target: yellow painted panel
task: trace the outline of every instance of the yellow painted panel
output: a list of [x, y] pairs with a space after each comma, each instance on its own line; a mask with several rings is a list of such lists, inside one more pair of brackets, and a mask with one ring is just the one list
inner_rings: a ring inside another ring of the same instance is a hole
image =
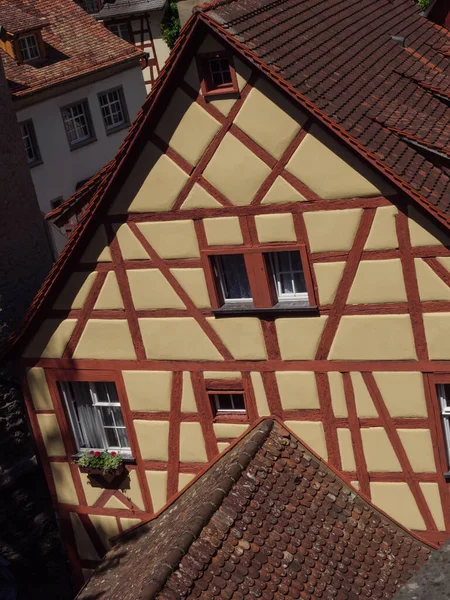
[[395, 220], [398, 212], [397, 208], [394, 206], [385, 206], [376, 209], [375, 217], [367, 240], [364, 249], [369, 250], [394, 249], [398, 248], [398, 243]]
[[261, 324], [259, 319], [251, 317], [235, 318], [220, 319], [208, 318], [208, 320], [214, 328], [230, 352], [236, 360], [265, 360], [267, 356]]
[[343, 316], [338, 329], [335, 338], [332, 344], [329, 356], [329, 360], [411, 360], [417, 358], [409, 315], [373, 315], [355, 316]]
[[118, 243], [124, 260], [144, 260], [149, 259], [149, 256], [128, 225], [124, 223], [118, 226], [115, 226]]
[[152, 222], [146, 223], [139, 223], [138, 226], [148, 241], [161, 258], [169, 259], [180, 258], [198, 258], [200, 255], [193, 221], [189, 220], [182, 220], [180, 221]]
[[47, 455], [51, 457], [54, 456], [65, 456], [66, 452], [59, 425], [55, 414], [38, 414], [37, 418], [45, 447], [46, 447]]
[[437, 257], [438, 262], [440, 262], [444, 268], [446, 268], [450, 273], [450, 257]]
[[116, 518], [111, 516], [97, 515], [88, 515], [93, 524], [102, 542], [106, 549], [110, 549], [111, 546], [110, 539], [118, 535], [119, 531], [117, 523]]
[[100, 486], [95, 488], [92, 484], [92, 481], [87, 473], [80, 473], [80, 477], [82, 485], [88, 505], [90, 506], [94, 505], [104, 491], [104, 488]]
[[337, 428], [337, 432], [338, 440], [340, 451], [342, 467], [342, 471], [356, 471], [356, 465], [352, 442], [351, 433], [349, 429], [345, 428]]
[[123, 371], [123, 377], [131, 410], [138, 411], [170, 411], [170, 404], [172, 380], [172, 371]]
[[280, 318], [275, 320], [281, 355], [283, 360], [309, 360], [314, 359], [327, 318], [327, 316], [307, 318]]
[[123, 309], [124, 307], [122, 297], [117, 280], [115, 272], [112, 271], [108, 273], [97, 300], [94, 309], [96, 310]]
[[304, 217], [309, 239], [311, 252], [343, 251], [352, 249], [354, 239], [359, 225], [363, 209], [356, 208], [352, 209], [319, 211], [313, 211], [304, 213]]
[[203, 187], [196, 183], [191, 190], [188, 195], [186, 199], [181, 206], [181, 210], [187, 210], [199, 208], [221, 208], [222, 206], [219, 202], [212, 197]]
[[368, 471], [379, 472], [401, 472], [402, 469], [391, 443], [384, 428], [380, 427], [374, 427], [372, 428], [362, 428], [361, 433], [364, 452]]
[[416, 372], [374, 372], [373, 374], [387, 408], [392, 418], [424, 417], [428, 416], [426, 404], [424, 386], [422, 373]]
[[435, 360], [446, 359], [450, 359], [450, 346], [449, 342], [450, 330], [450, 312], [445, 313], [429, 313], [423, 315], [424, 321], [425, 331], [430, 359]]
[[185, 305], [173, 288], [159, 269], [133, 269], [127, 271], [127, 276], [129, 281], [132, 298], [136, 310], [146, 310], [166, 308], [181, 309], [186, 309]]
[[161, 421], [133, 420], [138, 442], [143, 460], [164, 461], [168, 461], [168, 445], [169, 421]]
[[341, 144], [337, 142], [319, 126], [313, 123], [304, 139], [288, 163], [286, 168], [322, 198], [331, 199], [388, 195], [394, 191], [380, 176], [366, 166]]
[[322, 422], [300, 421], [285, 421], [287, 427], [289, 427], [297, 436], [300, 440], [302, 442], [308, 446], [324, 460], [328, 461], [328, 456], [324, 431]]
[[120, 518], [120, 522], [122, 526], [124, 532], [133, 527], [138, 525], [142, 522], [140, 519], [134, 518]]
[[[270, 168], [240, 141], [229, 133], [227, 133], [205, 170], [203, 174], [205, 178], [229, 199], [234, 205], [248, 205], [251, 201], [259, 188], [270, 172]], [[245, 164], [245, 169], [241, 168]]]
[[98, 554], [78, 515], [75, 513], [70, 513], [70, 519], [74, 533], [76, 546], [78, 555], [82, 560], [87, 560], [98, 561], [102, 558]]
[[222, 356], [201, 328], [194, 318], [142, 318], [138, 320], [142, 335], [147, 358], [159, 360], [223, 360]]
[[368, 304], [377, 303], [406, 302], [407, 299], [403, 276], [403, 272], [400, 259], [390, 259], [388, 260], [367, 260], [361, 261], [358, 267], [354, 281], [350, 291], [347, 304]]
[[[434, 234], [435, 232], [433, 228], [429, 227], [432, 232], [431, 232], [426, 229], [416, 220], [409, 218], [408, 220], [411, 243], [412, 247], [423, 246], [440, 246], [441, 242]], [[427, 228], [429, 225], [427, 222]]]
[[429, 429], [397, 429], [400, 438], [410, 462], [412, 468], [415, 472], [422, 473], [432, 473], [436, 472], [436, 467], [434, 459], [431, 435]]
[[256, 215], [255, 220], [259, 242], [263, 243], [268, 242], [283, 242], [296, 241], [297, 237], [295, 231], [292, 213], [284, 213], [286, 214], [260, 215]]
[[314, 263], [314, 269], [318, 288], [319, 302], [322, 305], [332, 304], [334, 301], [338, 286], [341, 280], [346, 263], [344, 262], [335, 262], [331, 263]]
[[197, 164], [220, 127], [220, 123], [206, 112], [199, 104], [194, 101], [178, 87], [173, 95], [168, 105], [165, 109], [162, 117], [155, 129], [156, 134], [193, 166]]
[[260, 204], [276, 204], [290, 202], [299, 202], [304, 201], [307, 199], [291, 186], [283, 177], [279, 176], [272, 185]]
[[79, 342], [73, 354], [73, 358], [110, 359], [136, 360], [136, 356], [127, 320], [90, 319], [87, 324], [82, 334]]
[[215, 434], [217, 438], [228, 438], [233, 439], [240, 436], [247, 430], [249, 426], [245, 424], [216, 423], [214, 423], [213, 426]]
[[277, 159], [281, 158], [284, 151], [300, 130], [306, 118], [298, 109], [293, 107], [292, 103], [279, 93], [272, 84], [260, 78], [256, 83], [246, 99], [237, 116], [234, 123], [259, 145]]
[[179, 269], [171, 269], [171, 272], [183, 288], [190, 298], [198, 308], [209, 308], [211, 305], [203, 269], [197, 268], [183, 268]]
[[66, 284], [58, 296], [53, 306], [54, 309], [82, 309], [88, 296], [97, 275], [95, 272], [91, 273], [76, 272], [71, 274]]
[[264, 386], [260, 372], [251, 372], [251, 377], [258, 415], [259, 417], [266, 416], [270, 416], [270, 410], [268, 405], [267, 398]]
[[30, 368], [27, 373], [27, 380], [33, 404], [36, 410], [53, 410], [53, 404], [47, 383], [44, 369], [37, 367]]
[[441, 499], [439, 491], [439, 487], [437, 483], [425, 482], [420, 482], [419, 484], [425, 497], [425, 499], [429, 507], [437, 527], [441, 531], [445, 531], [445, 523], [443, 514], [442, 505]]
[[284, 410], [303, 409], [315, 409], [320, 407], [318, 392], [316, 382], [315, 373], [309, 372], [282, 371], [275, 373], [280, 395], [281, 403]]
[[226, 442], [219, 442], [217, 443], [218, 449], [220, 454], [226, 450], [230, 445], [230, 443]]
[[128, 510], [128, 507], [116, 497], [112, 495], [105, 505], [105, 508], [117, 509]]
[[181, 412], [186, 413], [197, 413], [198, 411], [191, 379], [191, 374], [188, 372], [183, 372], [182, 379], [182, 391]]
[[356, 411], [359, 418], [378, 418], [379, 416], [367, 387], [362, 377], [361, 373], [357, 372], [350, 373], [354, 392]]
[[74, 484], [71, 473], [70, 467], [68, 463], [59, 463], [51, 462], [50, 465], [56, 490], [57, 498], [59, 503], [76, 505], [78, 504], [78, 500]]
[[165, 154], [160, 151], [153, 143], [149, 142], [139, 156], [134, 165], [133, 170], [124, 183], [111, 207], [110, 212], [114, 214], [149, 212], [163, 212], [171, 209], [188, 179], [188, 175]]
[[167, 502], [167, 471], [145, 471], [146, 476], [152, 500], [154, 512], [158, 512]]
[[75, 319], [68, 319], [64, 320], [56, 319], [46, 319], [41, 325], [38, 331], [28, 344], [23, 352], [23, 356], [27, 358], [61, 358], [63, 354], [77, 322]]
[[180, 490], [187, 486], [195, 477], [195, 474], [187, 473], [179, 473], [178, 490]]
[[187, 462], [204, 463], [208, 462], [205, 443], [200, 423], [183, 422], [180, 427], [180, 462]]
[[111, 262], [111, 255], [106, 234], [105, 228], [101, 225], [91, 237], [91, 239], [87, 247], [80, 260], [81, 264], [82, 263]]
[[352, 481], [350, 482], [353, 487], [357, 490], [359, 491], [360, 490], [360, 486], [358, 481]]
[[241, 372], [239, 371], [205, 371], [204, 374], [204, 378], [207, 379], [240, 379], [241, 377]]
[[372, 502], [391, 517], [399, 522], [405, 527], [415, 530], [425, 530], [426, 527], [411, 491], [407, 483], [401, 482], [370, 482]]
[[420, 296], [421, 301], [437, 301], [441, 300], [446, 301], [450, 301], [450, 289], [438, 275], [434, 272], [430, 266], [426, 264], [424, 260], [418, 258], [414, 259]]
[[336, 418], [346, 418], [348, 415], [347, 405], [346, 400], [343, 382], [343, 375], [339, 372], [329, 372], [328, 375], [333, 413]]
[[215, 245], [238, 245], [243, 243], [243, 239], [239, 219], [239, 217], [231, 217], [206, 218], [203, 221], [208, 244], [212, 246]]
[[128, 471], [129, 484], [129, 488], [121, 490], [127, 498], [141, 510], [144, 511], [145, 509], [142, 496], [141, 487], [138, 477], [137, 472], [134, 468]]

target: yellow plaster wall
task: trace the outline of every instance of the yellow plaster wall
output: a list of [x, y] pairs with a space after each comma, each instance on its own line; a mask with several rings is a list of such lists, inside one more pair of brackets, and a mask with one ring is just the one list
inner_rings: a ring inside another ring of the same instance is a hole
[[426, 404], [422, 372], [374, 372], [373, 374], [387, 408], [392, 418], [424, 417], [428, 416]]
[[345, 428], [337, 428], [337, 433], [340, 452], [341, 457], [342, 471], [356, 471], [356, 465], [352, 442], [351, 433], [349, 429]]
[[205, 178], [229, 199], [234, 205], [248, 205], [251, 201], [259, 188], [271, 171], [269, 167], [241, 142], [231, 134], [227, 133], [210, 161], [203, 174]]
[[132, 171], [119, 192], [110, 209], [110, 213], [115, 214], [149, 212], [162, 212], [171, 209], [181, 191], [188, 180], [188, 175], [166, 155], [161, 152], [153, 143], [148, 142], [136, 161]]
[[287, 427], [289, 427], [299, 438], [303, 442], [319, 455], [322, 459], [326, 461], [328, 460], [328, 456], [324, 431], [323, 424], [320, 422], [304, 421], [290, 421], [285, 421]]
[[108, 550], [111, 546], [110, 539], [115, 536], [119, 535], [119, 531], [117, 523], [116, 518], [111, 516], [97, 515], [89, 515], [89, 518], [93, 524], [104, 546]]
[[134, 269], [126, 271], [129, 283], [134, 306], [136, 310], [146, 310], [167, 308], [176, 309], [186, 309], [185, 305], [178, 295], [159, 269]]
[[230, 443], [228, 442], [217, 442], [218, 449], [220, 454], [226, 450], [230, 445]]
[[37, 418], [42, 436], [48, 456], [65, 456], [66, 452], [58, 422], [55, 414], [38, 414]]
[[372, 502], [391, 517], [400, 523], [405, 527], [415, 530], [425, 530], [426, 527], [424, 522], [408, 484], [401, 482], [370, 482]]
[[68, 319], [64, 320], [56, 319], [45, 319], [42, 323], [38, 331], [27, 345], [23, 353], [24, 358], [61, 358], [77, 322], [75, 319]]
[[175, 221], [140, 223], [137, 225], [143, 234], [148, 241], [161, 258], [169, 259], [184, 258], [197, 258], [200, 256], [193, 220], [181, 220]]
[[122, 526], [124, 532], [133, 527], [140, 524], [142, 522], [141, 519], [135, 518], [120, 518], [120, 522]]
[[192, 165], [196, 165], [220, 127], [220, 123], [206, 112], [200, 105], [191, 99], [185, 92], [178, 88], [173, 95], [160, 120], [155, 129], [156, 134]]
[[243, 243], [243, 239], [238, 216], [233, 216], [231, 217], [205, 218], [203, 221], [208, 244], [212, 246], [217, 245], [238, 245]]
[[78, 500], [69, 464], [60, 462], [51, 462], [50, 465], [53, 476], [57, 497], [59, 503], [76, 505], [78, 504]]
[[425, 331], [430, 360], [450, 359], [450, 346], [449, 342], [450, 330], [450, 312], [444, 313], [427, 313], [423, 315]]
[[53, 307], [55, 309], [67, 310], [72, 309], [81, 309], [84, 305], [97, 275], [95, 272], [91, 273], [76, 272], [71, 274], [66, 284], [58, 295]]
[[294, 226], [293, 217], [291, 213], [283, 213], [285, 214], [263, 215], [256, 215], [255, 220], [258, 238], [260, 243], [273, 242], [294, 242], [297, 238]]
[[322, 198], [331, 199], [387, 195], [393, 192], [393, 188], [352, 154], [343, 144], [339, 143], [314, 122], [308, 132], [288, 163], [286, 168]]
[[428, 219], [425, 221], [424, 217], [417, 211], [411, 208], [411, 216], [408, 220], [411, 244], [413, 247], [424, 246], [438, 246], [442, 245], [442, 242], [448, 242], [434, 225]]
[[100, 226], [92, 236], [80, 260], [81, 263], [111, 262], [111, 253], [109, 247], [105, 229], [104, 226]]
[[307, 319], [301, 318], [280, 318], [275, 321], [282, 360], [309, 360], [314, 359], [320, 340], [321, 335], [328, 316], [322, 316]]
[[145, 472], [152, 499], [153, 507], [154, 512], [158, 512], [167, 502], [167, 471], [147, 471]]
[[205, 443], [200, 423], [183, 422], [180, 426], [180, 462], [187, 462], [204, 463], [208, 462]]
[[218, 423], [217, 423], [214, 423], [213, 426], [214, 432], [217, 438], [226, 438], [233, 439], [240, 436], [247, 430], [249, 426], [245, 424]]
[[224, 360], [219, 352], [195, 320], [191, 317], [181, 318], [142, 318], [138, 319], [147, 358], [158, 360]]
[[136, 432], [137, 439], [143, 460], [164, 461], [168, 461], [168, 445], [169, 421], [134, 420], [133, 422]]
[[123, 309], [124, 307], [121, 293], [118, 284], [115, 272], [112, 271], [108, 273], [97, 300], [94, 307], [95, 310]]
[[192, 384], [191, 375], [189, 372], [183, 372], [182, 379], [182, 391], [181, 412], [188, 413], [198, 413], [195, 396]]
[[424, 473], [431, 473], [436, 472], [436, 467], [434, 459], [431, 435], [429, 429], [397, 429], [400, 438], [410, 462], [412, 468], [415, 472]]
[[423, 301], [450, 301], [450, 289], [438, 275], [434, 272], [430, 266], [426, 264], [424, 260], [417, 258], [414, 261], [419, 289], [420, 299]]
[[415, 350], [411, 324], [409, 315], [354, 315], [350, 316], [343, 316], [341, 320], [329, 354], [329, 360], [411, 360], [417, 358]]
[[309, 372], [280, 371], [275, 373], [281, 400], [282, 406], [284, 410], [304, 409], [313, 409], [320, 408], [319, 397], [316, 382], [315, 373]]
[[105, 503], [105, 508], [118, 509], [123, 510], [127, 510], [128, 508], [126, 505], [115, 496], [111, 496], [109, 500]]
[[199, 184], [195, 183], [188, 195], [186, 199], [181, 206], [181, 210], [187, 210], [199, 208], [221, 208], [222, 205], [217, 201], [202, 187]]
[[131, 410], [138, 411], [170, 411], [170, 404], [172, 380], [172, 371], [124, 371], [123, 374], [127, 395]]
[[304, 213], [304, 217], [310, 244], [311, 252], [346, 251], [352, 248], [354, 239], [359, 225], [363, 209], [357, 208], [353, 209], [318, 211], [313, 211]]
[[350, 374], [354, 391], [356, 411], [359, 418], [378, 418], [379, 416], [369, 392], [360, 372], [352, 372]]
[[83, 489], [86, 499], [88, 505], [90, 506], [94, 505], [99, 498], [102, 494], [105, 488], [99, 487], [94, 487], [90, 478], [88, 474], [80, 472], [80, 477]]
[[139, 241], [126, 223], [116, 226], [115, 227], [115, 232], [121, 253], [124, 260], [145, 260], [150, 258]]
[[113, 359], [136, 360], [136, 356], [127, 320], [89, 319], [72, 356], [78, 359], [84, 358], [95, 359]]
[[195, 477], [195, 474], [187, 473], [179, 473], [178, 488], [178, 490], [180, 490], [187, 486]]
[[268, 405], [267, 398], [264, 386], [260, 372], [251, 372], [251, 379], [257, 408], [258, 416], [270, 416], [270, 410]]
[[427, 503], [437, 527], [441, 531], [445, 530], [445, 524], [443, 512], [442, 508], [442, 504], [438, 484], [430, 482], [420, 482], [419, 485], [425, 497]]
[[141, 488], [136, 469], [128, 469], [128, 484], [126, 479], [125, 484], [123, 488], [121, 488], [122, 493], [136, 506], [141, 510], [144, 511], [145, 508], [142, 496]]
[[37, 367], [30, 368], [27, 373], [27, 380], [33, 404], [36, 410], [53, 410], [53, 404], [47, 383], [44, 369]]
[[209, 308], [211, 305], [203, 269], [197, 268], [178, 268], [176, 269], [171, 269], [171, 272], [194, 303], [199, 308]]
[[395, 220], [398, 209], [394, 206], [386, 206], [377, 208], [370, 232], [364, 248], [366, 250], [371, 250], [394, 249], [398, 248], [398, 243]]
[[75, 513], [70, 513], [70, 519], [74, 533], [76, 546], [78, 555], [82, 560], [87, 560], [98, 561], [102, 558], [98, 554], [78, 515]]
[[344, 262], [333, 262], [331, 263], [314, 263], [314, 270], [318, 287], [319, 303], [322, 305], [332, 304], [334, 301], [338, 286], [341, 280], [346, 263]]
[[240, 379], [242, 375], [240, 371], [204, 371], [204, 379]]
[[261, 204], [276, 204], [290, 202], [301, 202], [306, 200], [306, 198], [287, 182], [282, 176], [278, 176], [262, 200]]
[[407, 299], [403, 276], [402, 266], [400, 259], [391, 259], [387, 260], [367, 260], [361, 261], [358, 267], [355, 278], [348, 297], [348, 304], [368, 304], [377, 303], [406, 302]]
[[329, 372], [328, 375], [333, 413], [336, 418], [346, 418], [348, 415], [347, 405], [346, 400], [343, 382], [343, 375], [339, 372]]
[[234, 318], [220, 319], [208, 318], [208, 320], [218, 334], [225, 345], [236, 360], [265, 360], [267, 356], [260, 319], [249, 317], [240, 318]]
[[368, 471], [379, 472], [402, 472], [400, 464], [390, 441], [384, 428], [380, 427], [373, 427], [371, 428], [362, 428], [361, 431], [362, 442]]

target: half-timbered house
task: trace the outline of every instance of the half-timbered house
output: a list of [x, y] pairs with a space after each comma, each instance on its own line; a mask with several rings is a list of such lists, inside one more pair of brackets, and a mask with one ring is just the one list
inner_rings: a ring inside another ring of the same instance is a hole
[[[449, 140], [450, 134], [448, 33], [423, 17], [412, 0], [341, 0], [218, 1], [199, 9], [184, 28], [175, 49], [116, 158], [83, 192], [84, 214], [11, 344], [20, 359], [31, 424], [77, 578], [97, 564], [113, 536], [149, 518], [249, 427], [264, 416], [275, 415], [369, 501], [430, 543], [439, 543], [449, 536], [450, 360]], [[105, 448], [123, 453], [127, 472], [113, 487], [83, 474], [71, 458], [82, 451]], [[58, 210], [61, 218], [78, 209], [79, 198]]]

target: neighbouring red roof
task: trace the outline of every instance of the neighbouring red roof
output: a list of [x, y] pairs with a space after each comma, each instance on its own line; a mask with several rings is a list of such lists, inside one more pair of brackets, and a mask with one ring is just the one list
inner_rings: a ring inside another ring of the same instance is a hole
[[6, 75], [13, 97], [22, 97], [66, 81], [118, 64], [139, 59], [142, 55], [141, 51], [109, 32], [102, 24], [98, 23], [72, 0], [18, 0], [10, 1], [0, 0], [0, 25], [3, 25], [2, 19], [4, 14], [16, 27], [19, 13], [24, 13], [24, 22], [43, 22], [42, 35], [46, 48], [46, 60], [37, 64], [24, 63], [19, 65], [4, 51], [0, 49], [0, 56], [3, 60]]
[[321, 598], [343, 600], [360, 597], [389, 599], [428, 559], [432, 548], [412, 535], [373, 506], [278, 421], [267, 418], [222, 456], [156, 518], [120, 537], [79, 595], [77, 600], [172, 600], [200, 598], [204, 600], [283, 600]]
[[0, 26], [4, 27], [6, 31], [12, 34], [15, 34], [34, 29], [40, 28], [48, 23], [48, 20], [45, 16], [37, 14], [31, 14], [22, 10], [14, 3], [9, 0], [0, 0]]

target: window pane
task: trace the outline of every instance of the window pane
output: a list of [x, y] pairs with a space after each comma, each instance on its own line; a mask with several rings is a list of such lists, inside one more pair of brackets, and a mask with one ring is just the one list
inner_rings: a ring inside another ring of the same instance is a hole
[[218, 401], [218, 405], [220, 410], [229, 410], [232, 408], [231, 395], [227, 394], [217, 394]]
[[214, 87], [218, 87], [224, 84], [230, 83], [232, 82], [231, 75], [230, 67], [228, 58], [214, 58], [209, 60], [209, 65], [212, 83]]
[[287, 251], [283, 252], [270, 253], [268, 256], [268, 262], [274, 281], [275, 287], [279, 300], [292, 298], [297, 299], [308, 300], [305, 279], [299, 251]]
[[245, 410], [245, 405], [244, 398], [243, 394], [232, 394], [232, 400], [233, 408], [236, 410]]
[[217, 412], [229, 412], [238, 411], [240, 412], [245, 411], [245, 405], [244, 398], [243, 394], [222, 393], [224, 394], [213, 394], [212, 397], [213, 401], [213, 405]]
[[112, 447], [119, 447], [119, 442], [117, 434], [115, 429], [111, 428], [112, 429], [105, 429], [106, 437], [107, 444], [109, 448]]
[[281, 273], [280, 275], [281, 291], [282, 294], [294, 294], [293, 281], [290, 273]]
[[223, 294], [225, 300], [242, 299], [251, 299], [251, 292], [243, 255], [235, 254], [237, 255], [226, 255], [217, 257], [218, 272]]

